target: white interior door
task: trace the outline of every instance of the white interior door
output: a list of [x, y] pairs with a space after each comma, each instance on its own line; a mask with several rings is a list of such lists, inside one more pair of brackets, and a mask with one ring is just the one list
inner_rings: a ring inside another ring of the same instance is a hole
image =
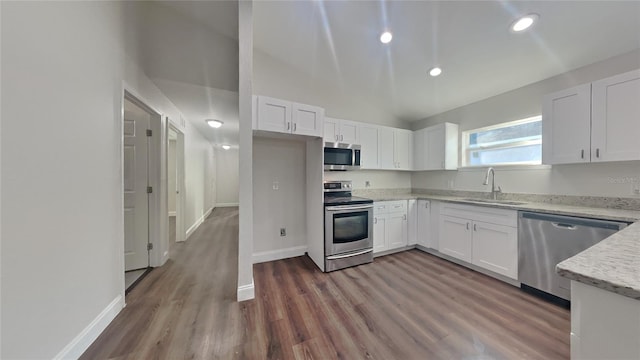
[[125, 256], [125, 271], [144, 268], [148, 267], [149, 263], [148, 247], [149, 237], [149, 216], [147, 187], [148, 183], [148, 143], [147, 130], [150, 124], [150, 116], [146, 112], [127, 100], [125, 100], [124, 124], [123, 128], [124, 142], [124, 202]]

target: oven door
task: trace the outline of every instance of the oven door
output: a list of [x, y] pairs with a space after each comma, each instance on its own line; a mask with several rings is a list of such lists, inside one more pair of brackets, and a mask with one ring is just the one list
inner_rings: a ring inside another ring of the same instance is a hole
[[365, 204], [361, 205], [347, 205], [329, 206], [325, 207], [325, 255], [329, 256], [363, 249], [372, 248], [373, 244], [372, 238], [373, 228], [373, 204]]

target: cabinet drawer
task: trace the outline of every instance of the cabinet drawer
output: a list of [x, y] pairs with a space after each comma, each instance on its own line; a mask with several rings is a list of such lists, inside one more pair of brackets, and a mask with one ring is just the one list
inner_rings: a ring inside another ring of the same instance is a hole
[[407, 200], [398, 200], [396, 201], [386, 201], [374, 202], [374, 214], [378, 214], [395, 213], [402, 212], [407, 213]]
[[469, 219], [475, 221], [480, 221], [493, 224], [517, 227], [517, 210], [500, 209], [491, 207], [445, 203], [444, 202], [441, 206], [441, 214], [461, 218]]

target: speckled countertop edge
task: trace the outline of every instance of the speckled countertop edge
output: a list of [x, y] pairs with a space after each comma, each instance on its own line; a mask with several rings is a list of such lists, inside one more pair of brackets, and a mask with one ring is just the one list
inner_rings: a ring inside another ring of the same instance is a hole
[[531, 202], [523, 202], [517, 205], [497, 203], [489, 204], [455, 196], [407, 193], [397, 193], [387, 194], [367, 194], [368, 198], [378, 201], [421, 199], [465, 204], [524, 211], [530, 211], [561, 215], [585, 217], [634, 223], [586, 250], [558, 264], [555, 269], [560, 276], [596, 287], [624, 296], [640, 300], [640, 211], [555, 204]]
[[636, 222], [584, 251], [560, 263], [556, 267], [557, 273], [566, 278], [593, 286], [625, 296], [640, 300], [640, 222]]

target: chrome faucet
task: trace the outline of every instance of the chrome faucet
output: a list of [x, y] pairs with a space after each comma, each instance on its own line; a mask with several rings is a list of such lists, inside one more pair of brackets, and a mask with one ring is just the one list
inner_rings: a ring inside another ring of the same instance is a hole
[[493, 174], [492, 178], [491, 187], [491, 196], [493, 200], [497, 200], [497, 196], [501, 191], [501, 189], [499, 185], [496, 190], [495, 181], [495, 172], [493, 168], [489, 167], [487, 171], [485, 179], [483, 183], [483, 185], [488, 185], [489, 183], [489, 177], [492, 173]]

